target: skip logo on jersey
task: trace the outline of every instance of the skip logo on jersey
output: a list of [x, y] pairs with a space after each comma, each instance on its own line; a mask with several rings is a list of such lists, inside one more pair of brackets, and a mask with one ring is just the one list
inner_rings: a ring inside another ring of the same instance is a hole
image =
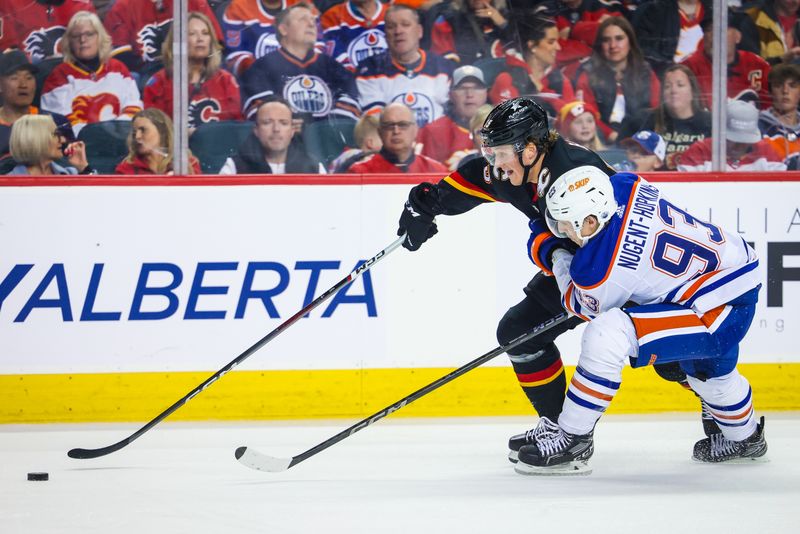
[[301, 113], [310, 113], [318, 117], [327, 115], [331, 110], [333, 103], [331, 92], [329, 88], [321, 78], [315, 76], [301, 75], [293, 78], [285, 85], [283, 95], [286, 100], [290, 103], [295, 111]]
[[414, 92], [409, 92], [398, 95], [392, 99], [391, 103], [400, 102], [406, 105], [414, 112], [417, 124], [420, 128], [434, 119], [434, 105], [432, 100], [426, 95]]
[[218, 100], [211, 98], [204, 98], [199, 100], [195, 100], [189, 103], [188, 109], [189, 119], [189, 128], [195, 128], [204, 123], [214, 121], [218, 121], [218, 115], [221, 110], [221, 106]]
[[147, 62], [151, 62], [160, 58], [162, 45], [171, 26], [172, 19], [155, 24], [150, 24], [143, 27], [137, 34], [137, 42], [140, 46], [141, 54], [143, 61]]
[[347, 52], [347, 56], [354, 67], [356, 67], [365, 59], [381, 52], [388, 48], [385, 38], [384, 32], [377, 30], [371, 30], [361, 34], [348, 45]]
[[30, 33], [24, 41], [24, 50], [32, 62], [36, 63], [44, 59], [57, 55], [56, 53], [59, 49], [59, 44], [66, 30], [65, 26], [55, 26], [48, 28], [41, 28]]

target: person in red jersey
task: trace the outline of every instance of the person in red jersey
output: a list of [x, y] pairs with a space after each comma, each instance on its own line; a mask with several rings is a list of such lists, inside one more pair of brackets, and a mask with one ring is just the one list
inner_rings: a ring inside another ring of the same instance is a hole
[[465, 65], [455, 70], [453, 76], [453, 86], [450, 91], [450, 99], [447, 106], [445, 115], [426, 125], [419, 131], [417, 139], [422, 146], [421, 154], [445, 164], [449, 169], [454, 170], [463, 155], [463, 151], [473, 148], [473, 141], [469, 126], [470, 121], [480, 107], [487, 103], [487, 89], [482, 71], [478, 68], [470, 65]]
[[56, 67], [46, 79], [42, 90], [41, 105], [42, 109], [67, 116], [76, 135], [86, 124], [110, 120], [128, 120], [143, 108], [138, 88], [125, 65], [111, 57], [111, 39], [96, 14], [84, 11], [76, 14], [70, 21], [64, 38], [68, 44], [63, 48], [64, 61]]
[[[742, 36], [739, 26], [744, 15], [730, 12], [727, 33], [727, 97], [732, 98], [737, 98], [745, 92], [752, 91], [758, 94], [759, 108], [766, 109], [771, 105], [771, 96], [769, 92], [767, 83], [770, 70], [770, 66], [768, 62], [756, 54], [738, 49]], [[683, 63], [695, 73], [701, 90], [701, 97], [704, 104], [711, 110], [712, 86], [712, 28], [710, 19], [704, 22], [704, 28], [706, 35], [703, 40], [703, 45]]]
[[33, 63], [37, 63], [47, 58], [61, 56], [60, 48], [65, 44], [62, 40], [69, 20], [79, 11], [96, 12], [91, 0], [3, 0], [0, 4], [0, 51], [15, 47], [23, 50]]
[[[117, 0], [106, 16], [105, 24], [113, 40], [114, 54], [132, 70], [139, 72], [152, 72], [161, 58], [162, 45], [172, 25], [173, 9], [173, 0]], [[205, 14], [213, 24], [215, 36], [218, 41], [222, 41], [222, 33], [218, 23], [206, 0], [188, 0], [188, 10]]]
[[380, 120], [380, 134], [383, 146], [379, 152], [362, 161], [351, 166], [349, 173], [447, 173], [447, 169], [443, 164], [423, 155], [415, 155], [414, 148], [418, 129], [414, 115], [411, 109], [403, 103], [396, 102], [388, 105], [382, 110]]
[[[171, 119], [159, 109], [151, 108], [140, 111], [134, 118], [130, 134], [128, 140], [129, 154], [115, 169], [115, 173], [124, 175], [139, 174], [172, 174], [174, 149], [173, 125]], [[200, 167], [199, 162], [195, 157], [190, 155], [190, 174], [200, 174]]]
[[[222, 47], [215, 38], [213, 24], [204, 14], [197, 12], [190, 12], [188, 16], [188, 34], [189, 94], [189, 126], [192, 130], [204, 123], [215, 121], [242, 120], [239, 85], [233, 75], [220, 68], [222, 60]], [[144, 103], [146, 108], [157, 107], [171, 117], [173, 113], [172, 54], [172, 31], [171, 28], [163, 48], [163, 53], [165, 68], [157, 72], [149, 81], [144, 89]]]

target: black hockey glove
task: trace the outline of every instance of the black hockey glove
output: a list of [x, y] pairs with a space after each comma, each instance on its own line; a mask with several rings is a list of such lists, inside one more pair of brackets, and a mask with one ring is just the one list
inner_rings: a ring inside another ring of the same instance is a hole
[[406, 234], [406, 238], [403, 243], [403, 247], [411, 251], [417, 251], [422, 244], [438, 232], [437, 226], [434, 220], [434, 214], [431, 205], [432, 198], [430, 198], [433, 188], [432, 184], [423, 183], [411, 189], [408, 200], [405, 204], [399, 221], [398, 236]]

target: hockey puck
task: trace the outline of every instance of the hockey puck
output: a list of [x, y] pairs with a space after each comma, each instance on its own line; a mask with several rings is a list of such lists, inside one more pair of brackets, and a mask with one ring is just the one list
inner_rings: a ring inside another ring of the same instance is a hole
[[27, 476], [28, 481], [49, 481], [49, 474], [46, 472], [29, 472]]

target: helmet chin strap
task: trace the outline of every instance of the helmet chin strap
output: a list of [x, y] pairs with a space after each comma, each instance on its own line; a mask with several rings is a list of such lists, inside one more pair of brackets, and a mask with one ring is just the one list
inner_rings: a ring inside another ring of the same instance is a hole
[[518, 161], [524, 170], [522, 181], [522, 185], [528, 183], [529, 174], [532, 168], [537, 165], [537, 164], [544, 155], [542, 150], [537, 146], [537, 154], [533, 162], [529, 165], [524, 164], [522, 155], [524, 151], [518, 153]]

